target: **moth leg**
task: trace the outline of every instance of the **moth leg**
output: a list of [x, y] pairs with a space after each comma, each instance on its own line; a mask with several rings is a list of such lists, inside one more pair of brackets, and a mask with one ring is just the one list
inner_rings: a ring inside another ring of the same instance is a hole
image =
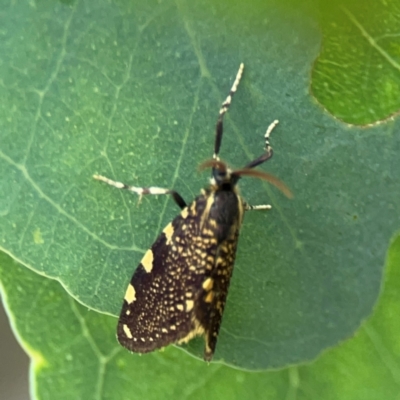
[[265, 162], [271, 158], [273, 154], [273, 150], [270, 144], [269, 138], [271, 133], [276, 126], [277, 126], [279, 122], [278, 120], [274, 120], [268, 127], [266, 132], [264, 136], [265, 138], [265, 153], [249, 163], [244, 167], [247, 168], [253, 168]]
[[180, 194], [173, 190], [156, 187], [140, 187], [130, 186], [120, 182], [115, 181], [100, 175], [93, 175], [93, 178], [104, 182], [119, 189], [124, 189], [138, 194], [140, 198], [144, 195], [171, 195], [178, 206], [183, 210], [187, 205], [183, 198], [182, 198]]
[[241, 63], [234, 82], [227, 97], [223, 103], [222, 103], [216, 125], [216, 134], [215, 139], [213, 159], [215, 160], [219, 160], [218, 154], [219, 154], [223, 133], [223, 118], [225, 114], [228, 110], [232, 100], [232, 98], [236, 91], [242, 75], [244, 67], [244, 63]]
[[272, 208], [271, 205], [249, 205], [248, 203], [244, 203], [244, 209], [245, 211], [256, 210], [268, 210]]

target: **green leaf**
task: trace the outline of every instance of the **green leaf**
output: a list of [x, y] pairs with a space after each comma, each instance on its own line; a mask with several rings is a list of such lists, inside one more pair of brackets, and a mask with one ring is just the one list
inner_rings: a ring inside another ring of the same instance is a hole
[[191, 357], [182, 357], [182, 353], [172, 346], [163, 351], [145, 355], [130, 354], [116, 343], [113, 332], [116, 322], [114, 318], [91, 311], [71, 299], [58, 283], [35, 274], [0, 253], [1, 294], [15, 333], [21, 344], [32, 358], [31, 391], [35, 398], [52, 400], [61, 398], [110, 399], [130, 399], [134, 398], [159, 399], [202, 399], [206, 398], [231, 399], [256, 398], [314, 400], [372, 400], [379, 399], [394, 400], [398, 398], [400, 377], [397, 367], [400, 361], [400, 324], [397, 317], [400, 312], [400, 297], [398, 289], [400, 282], [400, 236], [398, 236], [389, 253], [387, 274], [385, 287], [374, 315], [357, 334], [354, 338], [321, 356], [319, 360], [309, 365], [294, 367], [275, 372], [246, 372], [215, 364], [208, 365]]
[[[241, 184], [242, 194], [252, 204], [271, 203], [272, 211], [247, 213], [242, 230], [235, 269], [216, 353], [215, 360], [249, 369], [275, 368], [315, 358], [318, 353], [351, 335], [370, 313], [378, 295], [387, 245], [400, 220], [398, 204], [400, 185], [398, 120], [369, 129], [350, 128], [324, 114], [308, 94], [309, 78], [321, 39], [315, 23], [303, 12], [283, 8], [273, 1], [248, 3], [220, 1], [109, 2], [99, 1], [95, 3], [77, 2], [71, 5], [49, 2], [35, 4], [35, 8], [20, 2], [2, 6], [0, 52], [5, 55], [0, 68], [2, 79], [0, 91], [0, 248], [26, 267], [57, 281], [76, 299], [91, 309], [118, 316], [126, 285], [147, 248], [178, 211], [170, 198], [145, 197], [139, 205], [136, 197], [94, 181], [91, 176], [96, 172], [140, 187], [153, 185], [177, 189], [187, 201], [193, 198], [207, 181], [209, 174], [196, 174], [197, 165], [212, 155], [214, 128], [219, 107], [227, 94], [240, 62], [245, 62], [245, 73], [226, 120], [221, 156], [239, 168], [262, 153], [264, 129], [277, 117], [281, 122], [271, 138], [275, 156], [266, 168], [286, 182], [296, 196], [292, 202], [261, 181], [246, 179]], [[201, 358], [203, 341], [190, 342], [189, 350]]]
[[[400, 296], [399, 292], [400, 282], [400, 235], [398, 234], [390, 246], [386, 261], [386, 275], [382, 293], [373, 315], [356, 334], [354, 338], [322, 356], [311, 366], [311, 370], [315, 372], [317, 379], [308, 387], [329, 385], [323, 396], [324, 400], [334, 400], [339, 399], [348, 400], [370, 400], [381, 399], [394, 400], [399, 398], [400, 388], [400, 372], [398, 367], [400, 360], [400, 322], [398, 317], [400, 313]], [[301, 375], [306, 378], [305, 374]]]
[[357, 0], [344, 0], [332, 2], [321, 1], [320, 19], [324, 37], [321, 51], [314, 65], [312, 80], [312, 89], [313, 93], [321, 104], [336, 117], [347, 123], [361, 125], [371, 124], [383, 121], [398, 113], [400, 106], [400, 64], [398, 55], [400, 46], [398, 31], [400, 16], [399, 3], [395, 0]]

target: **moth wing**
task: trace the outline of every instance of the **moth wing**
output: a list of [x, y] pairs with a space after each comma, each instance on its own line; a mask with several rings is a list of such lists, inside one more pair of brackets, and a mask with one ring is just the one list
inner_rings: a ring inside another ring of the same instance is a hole
[[204, 360], [209, 361], [212, 359], [216, 346], [225, 306], [229, 287], [233, 271], [239, 233], [239, 229], [236, 229], [232, 238], [228, 239], [219, 245], [217, 252], [218, 255], [215, 259], [215, 263], [210, 277], [212, 282], [207, 289], [206, 285], [203, 297], [203, 308], [208, 304], [208, 308], [204, 308], [204, 318], [203, 323], [205, 330], [205, 341]]
[[[186, 208], [164, 229], [150, 249], [146, 253], [133, 276], [126, 292], [117, 328], [117, 336], [120, 343], [131, 351], [142, 353], [146, 353], [176, 342], [185, 342], [196, 336], [204, 333], [204, 321], [200, 322], [198, 313], [199, 303], [204, 294], [202, 283], [211, 272], [206, 267], [206, 260], [204, 256], [205, 248], [198, 249], [202, 242], [199, 232], [199, 221], [194, 208]], [[210, 244], [206, 250], [210, 255], [210, 260], [214, 258], [217, 250], [217, 245]], [[211, 312], [204, 308], [202, 314]]]

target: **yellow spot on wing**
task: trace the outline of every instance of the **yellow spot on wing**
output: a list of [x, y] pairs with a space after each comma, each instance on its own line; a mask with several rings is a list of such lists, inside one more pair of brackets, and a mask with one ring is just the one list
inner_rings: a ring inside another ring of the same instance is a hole
[[209, 224], [212, 228], [216, 228], [217, 227], [217, 223], [216, 220], [212, 219], [209, 219], [208, 224], [209, 222]]
[[205, 298], [205, 302], [210, 303], [212, 302], [214, 295], [215, 294], [211, 291], [210, 291]]
[[[214, 202], [214, 199], [215, 197], [213, 192], [207, 199], [205, 208], [201, 217], [200, 225], [201, 229], [202, 229], [206, 220], [208, 220], [209, 213]], [[212, 237], [213, 233], [211, 230], [211, 235]]]
[[197, 336], [204, 334], [205, 331], [204, 328], [197, 319], [194, 319], [194, 329], [193, 329], [189, 332], [187, 336], [181, 339], [177, 342], [178, 344], [185, 343], [186, 343], [194, 337]]
[[135, 291], [134, 287], [130, 284], [129, 284], [125, 294], [125, 301], [129, 304], [133, 303], [136, 299], [135, 295]]
[[192, 300], [186, 300], [186, 311], [188, 312], [192, 310], [194, 305], [194, 301]]
[[181, 211], [181, 215], [183, 219], [186, 219], [188, 215], [188, 209], [187, 207], [185, 208]]
[[213, 280], [212, 278], [208, 278], [203, 282], [202, 286], [204, 290], [209, 291], [212, 289], [213, 285]]
[[129, 328], [125, 323], [123, 326], [123, 330], [126, 336], [130, 339], [134, 338], [133, 337], [131, 332]]
[[164, 228], [163, 232], [165, 235], [167, 240], [167, 244], [170, 244], [172, 240], [172, 236], [174, 231], [174, 229], [171, 223], [170, 223]]
[[149, 273], [152, 270], [153, 266], [153, 262], [154, 258], [153, 253], [151, 249], [149, 249], [145, 254], [145, 255], [141, 261], [141, 263], [143, 266], [145, 270], [145, 271]]
[[206, 337], [205, 350], [205, 356], [207, 359], [211, 359], [211, 358], [213, 354], [208, 342], [209, 342], [209, 338]]

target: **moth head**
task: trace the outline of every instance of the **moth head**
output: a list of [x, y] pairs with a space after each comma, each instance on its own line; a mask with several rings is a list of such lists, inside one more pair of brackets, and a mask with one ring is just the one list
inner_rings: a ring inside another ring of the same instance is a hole
[[203, 170], [208, 168], [212, 168], [211, 184], [219, 187], [217, 188], [222, 188], [226, 185], [231, 187], [235, 187], [241, 177], [246, 176], [253, 177], [267, 181], [275, 186], [285, 194], [288, 198], [292, 198], [293, 196], [289, 188], [275, 176], [266, 172], [249, 168], [244, 168], [235, 170], [231, 170], [226, 163], [220, 160], [212, 159], [204, 161], [199, 167], [199, 170]]
[[207, 160], [199, 166], [199, 170], [203, 170], [208, 168], [212, 169], [210, 184], [219, 188], [224, 188], [224, 185], [228, 189], [232, 189], [237, 183], [240, 177], [237, 175], [235, 175], [225, 162], [215, 159]]

